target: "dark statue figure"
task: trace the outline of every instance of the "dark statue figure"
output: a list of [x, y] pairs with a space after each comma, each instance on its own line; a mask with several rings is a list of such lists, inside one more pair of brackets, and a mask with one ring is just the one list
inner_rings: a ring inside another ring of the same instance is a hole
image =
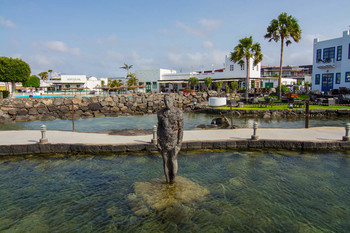
[[183, 116], [183, 112], [173, 106], [173, 98], [169, 95], [165, 95], [164, 98], [165, 108], [160, 110], [157, 115], [158, 119], [157, 138], [158, 144], [158, 148], [163, 158], [163, 163], [164, 171], [167, 183], [171, 183], [175, 182], [175, 178], [177, 173], [178, 167], [177, 158], [179, 150], [180, 152], [183, 136], [183, 129], [184, 123]]

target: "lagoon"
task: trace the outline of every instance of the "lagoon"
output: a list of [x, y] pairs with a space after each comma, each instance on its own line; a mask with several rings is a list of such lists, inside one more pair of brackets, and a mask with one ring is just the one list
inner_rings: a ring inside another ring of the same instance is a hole
[[347, 232], [350, 228], [350, 158], [348, 153], [304, 153], [284, 151], [197, 151], [195, 152], [180, 152], [178, 177], [183, 177], [208, 190], [209, 194], [203, 198], [189, 203], [175, 202], [159, 210], [154, 210], [143, 201], [135, 197], [135, 185], [139, 182], [147, 182], [155, 178], [163, 179], [162, 160], [158, 154], [122, 154], [73, 156], [59, 155], [48, 157], [16, 157], [0, 159], [0, 232], [7, 232], [182, 232]]
[[[150, 129], [157, 124], [157, 117], [154, 113], [150, 115], [134, 116], [104, 117], [96, 118], [88, 118], [75, 120], [75, 131], [82, 132], [93, 132], [104, 131], [114, 129]], [[254, 121], [258, 122], [260, 128], [304, 128], [305, 124], [303, 118], [293, 118], [269, 119], [246, 117], [235, 117], [232, 123], [240, 128], [252, 128]], [[72, 120], [64, 120], [58, 119], [51, 121], [14, 122], [0, 123], [0, 130], [39, 130], [41, 125], [45, 124], [48, 130], [59, 130], [72, 131]], [[195, 129], [197, 125], [203, 124], [210, 125], [211, 121], [219, 115], [215, 115], [200, 113], [184, 113], [185, 130]], [[334, 117], [330, 118], [316, 118], [310, 119], [309, 127], [313, 127], [331, 126], [338, 127], [343, 127], [348, 120], [348, 117]]]

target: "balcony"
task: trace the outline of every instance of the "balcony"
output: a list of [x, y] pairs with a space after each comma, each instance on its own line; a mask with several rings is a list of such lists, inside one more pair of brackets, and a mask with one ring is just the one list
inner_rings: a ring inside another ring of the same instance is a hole
[[316, 66], [317, 64], [317, 68], [322, 69], [328, 69], [335, 68], [335, 59], [333, 58], [327, 58], [323, 60], [321, 59], [318, 60], [320, 61], [317, 61]]

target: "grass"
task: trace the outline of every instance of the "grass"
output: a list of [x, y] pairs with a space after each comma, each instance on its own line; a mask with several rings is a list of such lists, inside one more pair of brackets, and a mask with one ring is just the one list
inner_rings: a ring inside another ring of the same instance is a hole
[[[283, 104], [279, 105], [272, 105], [272, 107], [268, 105], [267, 107], [257, 107], [253, 105], [244, 105], [244, 108], [234, 107], [231, 109], [238, 110], [236, 109], [245, 110], [254, 110], [273, 109], [289, 109], [289, 104]], [[309, 109], [350, 109], [350, 106], [331, 106], [315, 105], [311, 105], [310, 104]], [[227, 106], [224, 106], [220, 107], [215, 107], [218, 109], [229, 109], [231, 108]], [[306, 106], [302, 107], [300, 108], [306, 108], [304, 107]], [[298, 108], [293, 108], [296, 109]]]

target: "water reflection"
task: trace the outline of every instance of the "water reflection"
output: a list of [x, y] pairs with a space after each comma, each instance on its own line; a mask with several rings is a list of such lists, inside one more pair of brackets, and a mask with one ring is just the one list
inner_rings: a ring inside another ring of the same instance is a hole
[[[115, 129], [150, 129], [157, 124], [157, 119], [156, 115], [144, 115], [142, 116], [126, 116], [112, 117], [90, 118], [75, 120], [75, 130], [77, 131], [94, 132]], [[237, 117], [233, 119], [233, 124], [241, 128], [252, 128], [254, 121], [258, 122], [260, 128], [303, 128], [305, 125], [303, 118], [281, 118], [277, 119], [267, 118]], [[0, 123], [0, 130], [38, 130], [42, 124], [45, 124], [49, 130], [64, 130], [68, 131], [72, 130], [72, 124], [71, 120], [62, 120], [59, 119], [51, 121], [16, 122]], [[200, 113], [184, 113], [184, 129], [187, 130], [195, 129], [197, 125], [203, 124], [210, 125], [212, 119], [218, 117], [217, 115], [204, 114]], [[333, 117], [331, 118], [319, 118], [311, 119], [309, 125], [311, 127], [328, 126], [338, 126], [343, 127], [348, 120], [348, 118]]]
[[46, 158], [37, 157], [27, 158], [20, 157], [0, 159], [0, 231], [9, 232], [233, 232], [347, 232], [349, 228], [350, 196], [350, 153], [319, 153], [315, 154], [281, 151], [264, 152], [260, 151], [199, 151], [193, 152], [179, 153], [179, 182], [172, 187], [165, 185], [162, 167], [162, 160], [159, 155], [143, 154], [124, 154], [104, 156], [95, 155], [79, 156], [58, 156]]

